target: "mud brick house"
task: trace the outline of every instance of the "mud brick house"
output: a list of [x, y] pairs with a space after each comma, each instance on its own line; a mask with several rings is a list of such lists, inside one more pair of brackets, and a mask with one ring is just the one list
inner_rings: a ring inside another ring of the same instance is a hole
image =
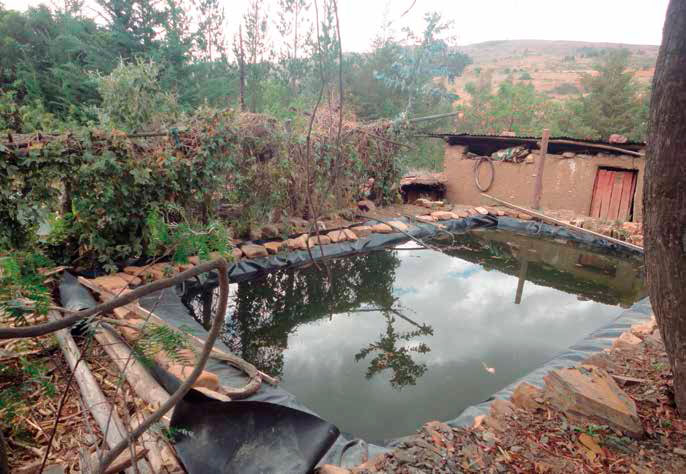
[[[644, 143], [613, 144], [605, 142], [584, 141], [568, 138], [550, 138], [545, 158], [541, 202], [542, 209], [570, 210], [576, 213], [609, 221], [642, 221], [643, 176], [645, 163]], [[489, 199], [481, 195], [482, 191], [501, 199], [523, 206], [532, 206], [538, 162], [541, 158], [539, 148], [540, 138], [530, 137], [490, 136], [461, 134], [441, 134], [436, 136], [445, 140], [444, 173], [447, 201], [457, 204], [474, 205], [491, 204]]]

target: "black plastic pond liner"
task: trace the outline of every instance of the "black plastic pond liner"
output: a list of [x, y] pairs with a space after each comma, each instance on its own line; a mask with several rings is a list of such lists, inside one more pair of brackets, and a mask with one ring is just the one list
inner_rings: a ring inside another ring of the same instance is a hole
[[[398, 445], [404, 438], [371, 443], [347, 434], [339, 434], [337, 429], [319, 418], [308, 408], [300, 404], [291, 393], [263, 382], [259, 391], [244, 401], [220, 402], [208, 399], [195, 391], [174, 411], [171, 427], [191, 431], [191, 435], [179, 439], [179, 456], [190, 473], [251, 472], [310, 472], [313, 466], [327, 463], [351, 467]], [[541, 387], [544, 375], [554, 369], [573, 366], [597, 352], [610, 347], [614, 339], [633, 325], [649, 318], [651, 313], [650, 302], [645, 298], [624, 312], [609, 325], [593, 333], [526, 376], [514, 382], [480, 404], [465, 409], [457, 418], [446, 422], [453, 426], [469, 426], [477, 415], [486, 414], [492, 401], [497, 398], [509, 398], [515, 386], [523, 381]], [[628, 256], [641, 256], [640, 252], [585, 234], [579, 234], [546, 224], [503, 217], [475, 216], [468, 218], [441, 222], [447, 232], [459, 233], [478, 228], [498, 228], [519, 233], [568, 240], [580, 245]], [[186, 290], [182, 287], [146, 296], [140, 300], [141, 306], [154, 312], [169, 324], [204, 339], [208, 332], [190, 315], [179, 296]], [[231, 266], [229, 274], [231, 282], [247, 281], [267, 272], [311, 264], [311, 258], [306, 250], [252, 260], [243, 260]], [[315, 259], [340, 257], [368, 252], [407, 242], [407, 236], [401, 233], [373, 234], [367, 238], [312, 248], [312, 255]], [[248, 381], [240, 370], [211, 358], [205, 369], [216, 374], [223, 385], [241, 387]], [[440, 232], [435, 225], [419, 223], [412, 226], [407, 233], [417, 238], [432, 238]], [[278, 421], [284, 429], [278, 436], [284, 439], [263, 438], [263, 444], [255, 444], [263, 432], [258, 430]], [[238, 470], [236, 462], [249, 462], [237, 455], [243, 445], [259, 455], [266, 464], [243, 464]], [[168, 391], [173, 391], [178, 381], [167, 374], [158, 374], [158, 378]], [[62, 298], [78, 300], [74, 305], [84, 304], [77, 291], [61, 289]], [[301, 421], [297, 416], [287, 423], [278, 418], [285, 413], [303, 413]], [[296, 440], [307, 440], [313, 449], [303, 450]], [[237, 418], [247, 423], [255, 422], [252, 433]], [[224, 343], [217, 341], [217, 348], [230, 352]], [[191, 423], [192, 429], [184, 428], [181, 423]], [[80, 285], [74, 280], [64, 285]], [[284, 407], [289, 410], [279, 411], [275, 406]], [[248, 402], [267, 402], [255, 405]]]
[[175, 448], [187, 471], [191, 473], [210, 473], [215, 472], [253, 474], [278, 473], [307, 473], [312, 471], [320, 460], [339, 436], [339, 430], [330, 423], [308, 413], [281, 405], [254, 401], [223, 402], [210, 399], [193, 390], [174, 410], [169, 426], [176, 428]]

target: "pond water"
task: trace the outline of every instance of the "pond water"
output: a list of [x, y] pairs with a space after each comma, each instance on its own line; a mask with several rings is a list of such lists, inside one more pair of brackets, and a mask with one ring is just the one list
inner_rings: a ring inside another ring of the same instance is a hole
[[[443, 251], [419, 249], [413, 241], [369, 254], [330, 260], [324, 266], [278, 271], [249, 282], [232, 284], [231, 309], [222, 338], [232, 351], [267, 372], [282, 378], [282, 387], [295, 395], [298, 400], [343, 430], [372, 442], [412, 434], [424, 421], [453, 419], [465, 408], [480, 401], [534, 369], [596, 329], [602, 327], [645, 294], [640, 259], [607, 255], [579, 248], [571, 242], [530, 237], [491, 229], [474, 231], [448, 239], [431, 241]], [[206, 326], [217, 292], [212, 286], [188, 292], [184, 302]]]

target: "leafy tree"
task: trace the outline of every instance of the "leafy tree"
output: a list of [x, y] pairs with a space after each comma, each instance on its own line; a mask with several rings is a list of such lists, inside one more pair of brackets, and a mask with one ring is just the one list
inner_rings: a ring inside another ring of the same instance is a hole
[[129, 132], [145, 130], [158, 130], [163, 127], [173, 124], [179, 115], [179, 109], [174, 95], [167, 92], [159, 85], [159, 69], [156, 64], [139, 59], [131, 64], [121, 63], [110, 75], [97, 77], [98, 90], [103, 99], [102, 105], [98, 110], [100, 120], [103, 125]]
[[635, 81], [632, 72], [628, 70], [629, 50], [614, 50], [604, 56], [604, 60], [595, 67], [597, 74], [593, 75], [586, 74], [582, 79], [582, 83], [587, 93], [581, 97], [581, 114], [584, 124], [594, 130], [598, 136], [606, 139], [613, 133], [631, 135], [637, 126], [636, 119], [641, 106]]
[[469, 57], [451, 47], [451, 37], [446, 36], [453, 26], [453, 22], [444, 22], [438, 12], [425, 14], [425, 28], [420, 37], [407, 28], [402, 29], [406, 36], [404, 42], [403, 47], [395, 49], [395, 58], [389, 69], [377, 72], [377, 78], [385, 82], [387, 86], [395, 89], [405, 94], [407, 100], [405, 110], [407, 114], [416, 112], [418, 102], [422, 99], [432, 98], [451, 101], [457, 99], [456, 95], [448, 92], [436, 79], [442, 78], [451, 83], [460, 75], [471, 61]]
[[[95, 86], [83, 71], [93, 69], [110, 70], [109, 53], [105, 45], [105, 38], [93, 20], [67, 13], [54, 13], [43, 6], [22, 12], [0, 10], [0, 48], [3, 53], [0, 57], [0, 91], [13, 92], [17, 107], [24, 105], [36, 105], [61, 118], [76, 117], [88, 106], [99, 102]], [[23, 131], [21, 120], [14, 120], [13, 130]]]

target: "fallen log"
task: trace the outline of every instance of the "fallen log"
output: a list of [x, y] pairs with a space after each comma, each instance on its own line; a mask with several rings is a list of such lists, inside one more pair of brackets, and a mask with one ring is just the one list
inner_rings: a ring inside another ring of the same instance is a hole
[[[68, 329], [62, 329], [55, 332], [56, 338], [78, 385], [83, 399], [88, 409], [98, 425], [108, 446], [112, 448], [127, 439], [127, 432], [122, 421], [117, 413], [107, 400], [87, 364], [81, 357], [81, 353]], [[53, 321], [59, 320], [61, 316], [57, 311], [48, 311], [48, 320]], [[150, 469], [148, 464], [145, 460], [141, 460], [136, 464], [145, 472]]]

